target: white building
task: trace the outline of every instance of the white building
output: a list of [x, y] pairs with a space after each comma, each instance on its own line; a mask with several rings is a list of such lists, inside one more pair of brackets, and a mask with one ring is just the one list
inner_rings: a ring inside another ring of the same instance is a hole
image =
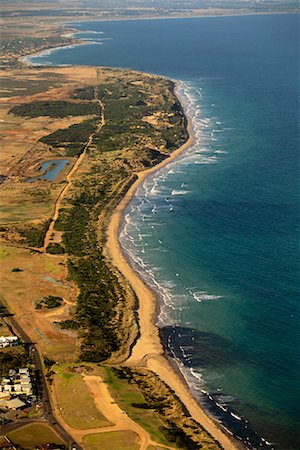
[[11, 392], [12, 390], [12, 385], [8, 384], [6, 384], [3, 386], [3, 390], [7, 392]]
[[17, 392], [21, 392], [22, 391], [22, 387], [21, 384], [16, 384], [12, 385], [14, 386], [14, 391]]
[[31, 380], [29, 376], [28, 377], [26, 376], [21, 376], [20, 379], [20, 383], [22, 384], [26, 384], [31, 382]]
[[6, 407], [16, 410], [24, 407], [26, 404], [19, 399], [18, 398], [14, 398], [14, 399], [6, 401]]
[[6, 336], [1, 336], [0, 339], [0, 348], [3, 348], [11, 346], [15, 346], [19, 344], [19, 338], [16, 336], [12, 336], [4, 337]]
[[0, 399], [10, 399], [11, 396], [9, 392], [4, 392], [0, 391]]

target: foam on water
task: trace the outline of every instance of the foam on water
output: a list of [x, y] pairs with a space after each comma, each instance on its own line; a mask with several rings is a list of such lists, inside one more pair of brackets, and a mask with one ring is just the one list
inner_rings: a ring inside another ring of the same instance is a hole
[[[148, 231], [164, 226], [164, 222], [160, 220], [159, 222], [153, 220], [157, 213], [172, 213], [176, 212], [176, 199], [185, 196], [189, 196], [193, 193], [187, 189], [188, 185], [185, 178], [188, 172], [182, 168], [188, 168], [193, 165], [204, 164], [215, 164], [218, 159], [217, 149], [213, 148], [211, 144], [205, 145], [206, 141], [205, 136], [209, 137], [213, 129], [222, 123], [216, 116], [202, 116], [201, 100], [205, 95], [202, 89], [196, 88], [190, 83], [186, 83], [179, 81], [177, 85], [177, 93], [190, 119], [194, 135], [194, 143], [184, 153], [154, 174], [148, 177], [137, 190], [134, 199], [126, 209], [123, 228], [120, 233], [120, 240], [123, 247], [132, 264], [150, 286], [156, 290], [160, 299], [159, 312], [157, 323], [163, 325], [173, 323], [176, 318], [174, 304], [177, 305], [177, 315], [182, 311], [184, 307], [191, 299], [198, 302], [222, 299], [223, 295], [218, 295], [201, 290], [201, 286], [196, 287], [194, 291], [186, 290], [184, 295], [178, 296], [176, 284], [165, 278], [160, 268], [154, 268], [148, 260], [149, 254], [157, 252], [165, 253], [169, 250], [165, 248], [161, 238], [149, 247], [146, 243], [152, 242], [153, 233]], [[178, 183], [179, 188], [171, 189], [168, 186], [174, 184], [174, 178], [185, 177]], [[180, 277], [180, 273], [176, 273], [175, 277]], [[143, 223], [143, 230], [139, 229]], [[147, 246], [147, 255], [144, 251]]]
[[192, 294], [194, 299], [198, 302], [214, 300], [216, 300], [224, 298], [225, 297], [221, 295], [217, 295], [209, 294], [205, 291], [199, 291], [201, 292], [196, 292]]
[[[178, 285], [172, 280], [166, 279], [163, 269], [151, 263], [151, 254], [164, 253], [169, 252], [161, 238], [153, 242], [153, 233], [147, 231], [160, 227], [164, 228], [164, 223], [161, 219], [164, 213], [176, 213], [176, 202], [183, 197], [190, 197], [193, 193], [189, 189], [186, 177], [191, 167], [218, 163], [221, 158], [225, 158], [228, 152], [218, 147], [218, 137], [226, 134], [225, 126], [221, 130], [217, 128], [221, 123], [215, 115], [210, 117], [201, 117], [201, 100], [205, 95], [203, 90], [196, 89], [190, 84], [180, 82], [177, 92], [190, 118], [194, 135], [194, 144], [190, 147], [175, 161], [171, 162], [153, 175], [147, 178], [137, 191], [134, 199], [126, 210], [124, 224], [120, 234], [120, 240], [125, 252], [135, 269], [151, 288], [156, 291], [159, 301], [159, 310], [157, 320], [157, 325], [162, 328], [178, 325], [182, 321], [181, 316], [192, 300], [199, 304], [214, 301], [224, 301], [224, 295], [201, 289], [201, 285], [190, 287], [186, 286], [182, 294], [178, 294]], [[167, 340], [167, 346], [179, 369], [197, 398], [210, 412], [212, 416], [233, 434], [230, 428], [235, 423], [241, 434], [237, 433], [238, 439], [246, 441], [245, 432], [248, 426], [244, 420], [230, 407], [233, 397], [208, 392], [204, 376], [200, 367], [194, 365], [193, 351], [184, 345], [185, 337], [179, 333], [176, 337], [177, 344], [175, 349], [171, 335]], [[134, 221], [146, 227], [136, 235]], [[152, 221], [159, 211], [160, 222]], [[176, 178], [178, 187], [170, 189]], [[175, 279], [180, 277], [180, 273], [175, 273]], [[255, 440], [259, 441], [259, 437], [255, 435]], [[195, 342], [193, 335], [190, 342]], [[145, 250], [147, 243], [151, 245]], [[247, 439], [247, 444], [250, 449], [250, 444]], [[129, 230], [128, 224], [132, 225]]]

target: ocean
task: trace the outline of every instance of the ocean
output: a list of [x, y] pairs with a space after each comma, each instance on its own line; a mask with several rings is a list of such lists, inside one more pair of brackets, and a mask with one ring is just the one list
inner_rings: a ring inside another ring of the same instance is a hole
[[85, 45], [56, 50], [31, 59], [34, 64], [73, 64], [124, 67], [159, 74], [177, 80], [178, 94], [192, 123], [195, 139], [194, 144], [176, 160], [146, 179], [127, 209], [120, 237], [125, 253], [135, 267], [158, 294], [160, 307], [157, 321], [169, 355], [176, 360], [194, 394], [210, 414], [249, 448], [274, 447], [280, 449], [300, 449], [299, 424], [299, 361], [300, 347], [299, 324], [299, 126], [299, 53], [298, 14], [202, 18], [72, 23], [79, 31], [78, 36], [91, 41]]

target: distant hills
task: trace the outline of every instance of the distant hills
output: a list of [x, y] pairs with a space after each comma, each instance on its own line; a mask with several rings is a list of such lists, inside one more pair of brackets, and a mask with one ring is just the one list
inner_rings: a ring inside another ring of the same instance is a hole
[[12, 15], [18, 15], [27, 17], [34, 16], [58, 16], [62, 17], [71, 15], [80, 16], [106, 18], [138, 17], [177, 16], [188, 16], [218, 14], [233, 14], [262, 13], [272, 12], [276, 13], [285, 12], [295, 12], [299, 11], [299, 2], [296, 0], [26, 0], [0, 0], [1, 10], [2, 17], [9, 17]]

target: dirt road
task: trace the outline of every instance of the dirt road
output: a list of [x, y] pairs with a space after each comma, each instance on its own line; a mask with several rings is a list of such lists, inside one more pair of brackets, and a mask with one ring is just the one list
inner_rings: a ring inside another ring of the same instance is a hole
[[[155, 447], [160, 447], [165, 449], [176, 450], [171, 447], [159, 444], [151, 439], [151, 437], [147, 431], [135, 422], [120, 408], [111, 395], [107, 385], [101, 378], [100, 376], [84, 375], [84, 381], [93, 397], [97, 408], [109, 421], [115, 424], [114, 427], [109, 427], [111, 431], [119, 431], [124, 430], [131, 431], [137, 434], [139, 438], [140, 450], [147, 450], [148, 446], [151, 445]], [[100, 432], [108, 432], [107, 426], [106, 428], [100, 428]]]
[[[54, 213], [52, 217], [51, 222], [47, 231], [45, 235], [43, 246], [38, 250], [42, 252], [46, 252], [47, 247], [51, 241], [51, 237], [53, 233], [56, 221], [57, 221], [62, 203], [65, 196], [72, 184], [72, 180], [74, 173], [75, 173], [85, 157], [88, 149], [96, 133], [98, 133], [105, 124], [104, 110], [104, 106], [100, 99], [98, 103], [101, 109], [101, 115], [99, 123], [96, 130], [90, 135], [86, 143], [82, 153], [80, 155], [72, 168], [66, 177], [66, 184], [60, 193], [56, 200], [54, 207]], [[96, 91], [95, 96], [96, 98]]]

